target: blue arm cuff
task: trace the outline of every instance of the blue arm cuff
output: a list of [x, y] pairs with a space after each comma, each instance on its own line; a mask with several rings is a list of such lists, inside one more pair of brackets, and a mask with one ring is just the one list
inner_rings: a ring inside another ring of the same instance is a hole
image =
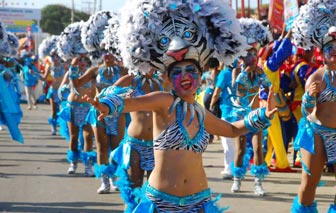
[[265, 112], [266, 112], [266, 108], [259, 108], [257, 109], [252, 111], [244, 117], [244, 123], [246, 127], [250, 132], [255, 133], [259, 132], [259, 131], [267, 128], [271, 125], [270, 120], [273, 118], [269, 119], [267, 118]]
[[109, 108], [109, 115], [116, 115], [121, 114], [124, 108], [124, 103], [123, 99], [118, 96], [114, 95], [110, 95], [112, 96], [107, 96], [103, 98], [99, 99], [100, 102], [107, 105]]
[[78, 72], [79, 68], [78, 66], [75, 67], [71, 65], [69, 69], [69, 78], [72, 79], [77, 79], [79, 76]]
[[306, 91], [303, 96], [302, 99], [302, 104], [304, 108], [314, 108], [316, 104], [316, 98], [312, 96], [309, 95], [308, 91]]

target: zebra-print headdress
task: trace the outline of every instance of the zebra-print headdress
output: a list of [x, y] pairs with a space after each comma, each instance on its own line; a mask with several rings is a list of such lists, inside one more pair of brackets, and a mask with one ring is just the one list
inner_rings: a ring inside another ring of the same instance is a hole
[[59, 36], [54, 35], [50, 37], [44, 39], [39, 46], [38, 50], [38, 54], [40, 59], [44, 60], [46, 56], [50, 56], [53, 52], [57, 51], [57, 44]]
[[263, 46], [267, 44], [271, 41], [273, 40], [271, 33], [266, 27], [262, 25], [261, 21], [251, 18], [240, 18], [239, 20], [241, 28], [242, 28], [242, 35], [247, 38], [247, 43], [250, 45], [255, 43], [259, 43], [262, 47]]
[[310, 49], [314, 46], [323, 47], [324, 41], [324, 37], [328, 32], [329, 28], [336, 25], [336, 1], [332, 0], [309, 0], [306, 4], [301, 7], [299, 14], [293, 24], [292, 35], [294, 44], [302, 48], [306, 49]]
[[200, 66], [204, 66], [209, 58], [215, 57], [227, 64], [230, 64], [238, 57], [245, 54], [249, 46], [246, 44], [246, 40], [241, 34], [241, 29], [234, 10], [230, 8], [226, 1], [222, 0], [163, 0], [159, 1], [155, 0], [130, 0], [126, 5], [121, 12], [120, 29], [118, 35], [120, 43], [119, 47], [124, 64], [130, 70], [141, 70], [141, 72], [148, 72], [153, 68], [164, 72], [171, 63], [185, 59], [192, 59], [198, 61]]
[[82, 42], [81, 41], [81, 32], [84, 22], [80, 21], [82, 22], [76, 22], [71, 24], [66, 27], [59, 37], [59, 41], [57, 43], [57, 49], [60, 57], [64, 60], [68, 60], [73, 58], [81, 54], [86, 54], [88, 53], [86, 49], [84, 47]]

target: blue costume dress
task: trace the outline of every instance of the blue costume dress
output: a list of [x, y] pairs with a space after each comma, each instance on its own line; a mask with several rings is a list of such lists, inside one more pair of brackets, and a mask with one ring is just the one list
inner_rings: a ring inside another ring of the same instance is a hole
[[[15, 73], [14, 73], [9, 69], [4, 66], [5, 65], [0, 64], [0, 91], [1, 89], [0, 96], [0, 123], [6, 125], [13, 140], [17, 141], [24, 144], [24, 140], [19, 127], [20, 122], [23, 115], [20, 105], [20, 97], [21, 93], [18, 84], [18, 80]], [[8, 81], [8, 77], [10, 78]]]
[[[58, 95], [58, 89], [56, 89], [51, 86], [50, 88], [49, 86], [48, 92], [46, 96], [47, 99], [52, 99], [55, 104], [56, 102], [56, 110], [57, 114], [56, 115], [58, 114], [61, 101]], [[64, 76], [65, 72], [63, 65], [56, 66], [50, 67], [51, 75], [54, 79], [60, 78]], [[53, 117], [49, 117], [48, 122], [51, 125], [55, 127], [59, 122], [63, 122], [61, 121], [59, 121], [58, 117], [52, 118]], [[64, 131], [62, 131], [63, 136], [64, 135]]]

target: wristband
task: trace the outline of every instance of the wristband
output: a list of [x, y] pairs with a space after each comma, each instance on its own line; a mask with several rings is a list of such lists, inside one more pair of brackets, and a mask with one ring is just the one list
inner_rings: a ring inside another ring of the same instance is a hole
[[109, 108], [109, 115], [116, 115], [122, 113], [122, 112], [124, 108], [124, 103], [123, 99], [116, 95], [110, 95], [112, 96], [107, 96], [103, 98], [99, 99], [100, 102], [107, 105]]
[[252, 111], [244, 117], [244, 123], [247, 128], [250, 132], [256, 133], [263, 129], [267, 128], [271, 125], [270, 120], [273, 118], [267, 118], [265, 112], [266, 112], [266, 108], [259, 108], [257, 109]]
[[79, 68], [78, 66], [73, 66], [71, 65], [69, 69], [69, 78], [72, 79], [77, 79], [79, 76], [78, 72]]
[[316, 104], [316, 98], [312, 96], [310, 96], [308, 91], [306, 91], [302, 97], [302, 106], [305, 108], [314, 108]]

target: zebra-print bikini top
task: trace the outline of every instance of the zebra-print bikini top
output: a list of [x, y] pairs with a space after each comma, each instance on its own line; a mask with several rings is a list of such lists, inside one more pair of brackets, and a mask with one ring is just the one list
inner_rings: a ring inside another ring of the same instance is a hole
[[[327, 73], [325, 72], [323, 77], [324, 77], [326, 82], [326, 86], [324, 90], [319, 94], [317, 101], [319, 103], [332, 102], [336, 102], [336, 88], [332, 86], [332, 85]], [[332, 73], [332, 79], [334, 74], [335, 73]]]
[[191, 140], [183, 125], [180, 125], [178, 121], [176, 121], [161, 133], [158, 138], [154, 140], [154, 149], [157, 150], [185, 150], [192, 151], [198, 153], [203, 153], [206, 149], [209, 142], [209, 134], [202, 125], [194, 138], [192, 139]]
[[[183, 100], [175, 99], [178, 100], [174, 102], [173, 107], [176, 108], [176, 116], [177, 120], [173, 123], [159, 135], [157, 139], [154, 140], [154, 150], [185, 150], [192, 151], [198, 153], [203, 153], [206, 149], [209, 142], [209, 133], [205, 129], [203, 123], [203, 116], [198, 111], [198, 116], [200, 127], [195, 137], [191, 139], [183, 123], [184, 118], [186, 113], [184, 109], [189, 108], [190, 112], [194, 110], [193, 107], [198, 108], [198, 104], [196, 103], [187, 105]], [[191, 112], [192, 115], [195, 112]]]

